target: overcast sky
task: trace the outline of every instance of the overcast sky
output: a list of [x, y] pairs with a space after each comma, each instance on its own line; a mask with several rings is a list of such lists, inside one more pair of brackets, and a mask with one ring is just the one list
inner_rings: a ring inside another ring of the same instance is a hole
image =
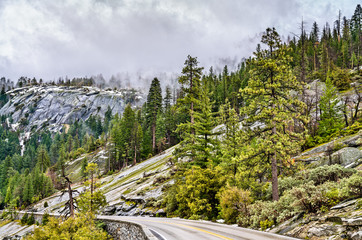
[[248, 57], [255, 48], [261, 33], [268, 27], [274, 26], [280, 34], [286, 36], [292, 32], [297, 33], [303, 16], [308, 32], [314, 20], [321, 26], [327, 21], [331, 24], [337, 18], [339, 9], [349, 19], [360, 0], [327, 1], [315, 0], [150, 0], [0, 0], [0, 74], [15, 81], [21, 76], [41, 78], [48, 80], [56, 79], [60, 76], [89, 76], [101, 73], [107, 78], [114, 74], [128, 72], [132, 75], [137, 73], [172, 72], [179, 73], [188, 54], [198, 57], [200, 65], [208, 69], [211, 65], [228, 63], [234, 61], [239, 62], [242, 57]]

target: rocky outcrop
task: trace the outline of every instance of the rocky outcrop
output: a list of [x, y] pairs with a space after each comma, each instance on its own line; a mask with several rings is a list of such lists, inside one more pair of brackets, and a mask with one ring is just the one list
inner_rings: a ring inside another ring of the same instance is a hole
[[20, 125], [24, 126], [26, 131], [33, 129], [38, 129], [46, 127], [55, 131], [60, 129], [63, 124], [69, 124], [77, 120], [87, 120], [91, 115], [103, 118], [109, 106], [114, 114], [122, 114], [127, 103], [134, 105], [139, 105], [144, 102], [142, 93], [135, 90], [125, 89], [117, 91], [111, 90], [102, 90], [92, 87], [69, 87], [47, 86], [34, 86], [32, 87], [17, 88], [6, 93], [10, 96], [10, 101], [0, 109], [0, 115], [10, 115], [13, 121], [13, 128], [17, 128]]
[[354, 167], [359, 165], [361, 160], [362, 160], [362, 151], [357, 148], [349, 147], [345, 147], [332, 154], [330, 158], [328, 156], [321, 159], [321, 163], [322, 165], [333, 164], [339, 164], [345, 167]]
[[345, 167], [354, 167], [359, 166], [362, 162], [362, 151], [359, 149], [362, 145], [362, 131], [360, 130], [357, 134], [332, 141], [313, 148], [304, 152], [295, 158], [297, 160], [302, 161], [306, 163], [311, 163], [319, 166], [322, 165], [340, 164]]
[[13, 240], [18, 240], [22, 239], [22, 237], [33, 231], [34, 231], [34, 225], [30, 226], [26, 226], [28, 225], [23, 226], [16, 222], [10, 222], [0, 227], [0, 239]]
[[361, 240], [362, 222], [362, 210], [360, 207], [360, 202], [362, 198], [345, 201], [331, 208], [330, 212], [324, 213], [312, 214], [308, 215], [303, 213], [285, 222], [271, 230], [270, 232], [277, 233], [299, 238], [318, 239], [355, 239]]

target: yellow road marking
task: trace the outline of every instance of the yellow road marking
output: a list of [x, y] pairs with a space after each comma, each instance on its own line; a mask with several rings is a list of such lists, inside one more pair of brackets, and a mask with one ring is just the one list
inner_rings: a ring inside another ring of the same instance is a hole
[[166, 222], [164, 221], [157, 221], [145, 219], [140, 220], [142, 221], [146, 221], [158, 223], [163, 223], [172, 225], [176, 225], [192, 229], [200, 231], [214, 236], [218, 237], [222, 239], [229, 240], [234, 240], [231, 238], [229, 238], [212, 232], [202, 229], [195, 227], [190, 226], [182, 224]]

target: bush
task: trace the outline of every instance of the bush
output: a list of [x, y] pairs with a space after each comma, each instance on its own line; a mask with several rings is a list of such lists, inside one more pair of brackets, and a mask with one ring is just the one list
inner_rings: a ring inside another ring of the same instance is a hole
[[35, 224], [35, 219], [33, 213], [31, 215], [27, 220], [27, 224], [30, 225], [31, 225]]
[[350, 76], [347, 70], [342, 69], [338, 68], [335, 68], [332, 72], [330, 78], [334, 86], [335, 86], [340, 90], [345, 90], [350, 88], [350, 82], [351, 84]]
[[49, 206], [47, 201], [45, 202], [44, 203], [44, 208], [47, 208]]
[[[298, 187], [308, 182], [313, 181], [315, 185], [320, 185], [326, 182], [331, 181], [336, 182], [344, 178], [352, 176], [357, 171], [354, 169], [345, 168], [337, 164], [329, 166], [322, 166], [315, 168], [302, 171], [293, 176], [281, 178], [278, 179], [279, 191], [279, 195], [282, 196], [286, 192], [294, 187]], [[266, 196], [267, 194], [267, 199], [271, 199], [272, 190], [270, 185], [267, 191]]]
[[285, 194], [277, 201], [258, 201], [248, 207], [248, 212], [249, 210], [250, 217], [245, 217], [241, 216], [239, 219], [239, 226], [247, 226], [249, 225], [254, 228], [260, 228], [265, 229], [269, 227], [270, 223], [277, 224], [286, 220], [294, 216], [298, 211], [298, 210], [294, 205], [295, 198], [290, 194]]
[[80, 155], [85, 153], [87, 151], [83, 148], [78, 148], [76, 152], [76, 155], [80, 156]]
[[341, 187], [344, 192], [350, 197], [358, 197], [362, 196], [362, 178], [361, 173], [355, 173], [355, 174], [350, 177], [351, 178], [343, 179], [341, 182]]
[[277, 219], [278, 214], [276, 210], [275, 209], [276, 202], [268, 201], [256, 201], [254, 204], [250, 205], [249, 209], [250, 217], [245, 217], [241, 216], [239, 220], [239, 225], [242, 226], [250, 226], [254, 228], [259, 228], [261, 227], [261, 223], [265, 223], [267, 219], [270, 222], [275, 222], [273, 221]]
[[49, 221], [50, 215], [48, 213], [44, 213], [42, 220], [42, 224], [43, 226], [47, 224]]
[[25, 213], [21, 219], [21, 224], [27, 224], [28, 218], [28, 213]]
[[267, 219], [263, 221], [260, 221], [260, 226], [262, 230], [264, 230], [268, 228], [269, 228], [274, 225], [274, 221], [269, 221], [271, 220]]
[[313, 213], [318, 211], [323, 205], [328, 205], [328, 198], [322, 193], [326, 192], [324, 191], [324, 187], [323, 185], [319, 186], [315, 186], [313, 181], [304, 184], [291, 190], [290, 190], [289, 194], [295, 198], [295, 200], [293, 204], [295, 206], [302, 211], [305, 211]]
[[[219, 167], [203, 169], [197, 166], [195, 166], [183, 173], [183, 177], [179, 179], [169, 191], [175, 195], [168, 194], [165, 200], [166, 202], [166, 210], [169, 215], [175, 215], [186, 218], [212, 220], [217, 218], [218, 214], [217, 206], [219, 205], [219, 200], [216, 195], [225, 182], [225, 179], [221, 173], [221, 168]], [[174, 210], [173, 213], [169, 211]]]
[[348, 177], [354, 174], [356, 171], [355, 169], [345, 168], [340, 165], [336, 164], [335, 165], [327, 166], [322, 166], [312, 169], [311, 169], [306, 172], [307, 179], [306, 179], [309, 183], [309, 181], [313, 181], [316, 185], [319, 185], [324, 183], [328, 181], [332, 181], [336, 182], [341, 179], [344, 178]]
[[[279, 196], [281, 196], [286, 192], [294, 187], [300, 186], [301, 185], [307, 181], [304, 178], [304, 176], [298, 175], [297, 175], [293, 177], [286, 177], [278, 179], [278, 184]], [[267, 191], [266, 196], [267, 194], [267, 199], [272, 199], [272, 185], [270, 184]]]
[[61, 219], [50, 218], [48, 223], [43, 226], [35, 228], [34, 233], [26, 238], [28, 240], [51, 239], [89, 239], [106, 240], [110, 239], [106, 232], [96, 227], [96, 226], [93, 220], [95, 215], [91, 215], [81, 215], [74, 218], [69, 218], [62, 222]]
[[232, 187], [228, 186], [228, 187], [224, 189], [219, 192], [218, 197], [220, 200], [221, 214], [226, 223], [235, 223], [239, 215], [245, 216], [245, 217], [249, 216], [248, 206], [252, 201], [251, 195], [250, 191], [239, 189], [236, 186]]

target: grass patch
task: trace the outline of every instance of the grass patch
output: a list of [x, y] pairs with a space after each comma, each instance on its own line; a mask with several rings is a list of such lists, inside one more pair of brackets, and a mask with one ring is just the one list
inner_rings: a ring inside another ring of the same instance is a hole
[[131, 190], [130, 188], [126, 190], [121, 194], [124, 195], [125, 195], [131, 192], [132, 192], [132, 188]]
[[106, 192], [110, 191], [119, 186], [125, 183], [134, 177], [146, 171], [147, 172], [154, 171], [163, 166], [168, 158], [170, 156], [167, 156], [161, 159], [161, 160], [154, 163], [146, 166], [143, 168], [141, 168], [136, 171], [134, 171], [128, 175], [120, 179], [114, 183], [109, 186], [104, 188], [105, 193]]
[[12, 221], [10, 220], [3, 220], [1, 221], [0, 222], [0, 227], [4, 226]]

